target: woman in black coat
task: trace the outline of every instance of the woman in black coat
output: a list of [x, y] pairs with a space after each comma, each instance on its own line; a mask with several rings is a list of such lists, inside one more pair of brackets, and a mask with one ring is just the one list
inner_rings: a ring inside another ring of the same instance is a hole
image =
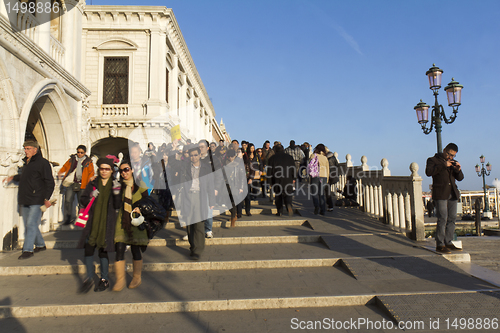
[[121, 183], [112, 177], [114, 164], [112, 160], [108, 158], [100, 158], [97, 162], [99, 172], [97, 178], [88, 183], [82, 195], [81, 200], [82, 206], [86, 207], [94, 196], [95, 199], [89, 212], [89, 218], [84, 228], [78, 244], [78, 248], [84, 248], [85, 252], [85, 256], [84, 260], [87, 272], [87, 276], [80, 289], [81, 294], [89, 291], [94, 283], [94, 268], [93, 257], [95, 249], [98, 248], [100, 262], [101, 278], [93, 291], [103, 291], [109, 288], [108, 274], [109, 270], [109, 265], [108, 252], [115, 252], [114, 237], [117, 215], [116, 211], [121, 207], [121, 195], [120, 197]]
[[293, 185], [295, 180], [296, 168], [294, 160], [292, 156], [285, 153], [282, 145], [277, 145], [275, 148], [275, 154], [269, 159], [268, 166], [269, 176], [271, 180], [272, 191], [275, 195], [275, 202], [277, 209], [277, 216], [281, 216], [283, 212], [283, 205], [284, 203], [289, 216], [293, 216], [293, 211], [292, 202], [294, 191]]

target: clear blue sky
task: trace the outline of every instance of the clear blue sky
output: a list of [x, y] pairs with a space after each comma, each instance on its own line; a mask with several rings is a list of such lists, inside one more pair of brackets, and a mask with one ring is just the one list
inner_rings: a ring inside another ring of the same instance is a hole
[[[421, 99], [429, 105], [435, 103], [425, 73], [434, 63], [443, 70], [443, 88], [454, 78], [464, 86], [457, 120], [451, 125], [443, 125], [443, 147], [450, 141], [458, 144], [459, 152], [456, 158], [463, 166], [465, 178], [458, 186], [465, 190], [481, 190], [482, 182], [473, 169], [482, 153], [494, 167], [487, 181], [490, 185], [495, 177], [500, 178], [499, 132], [500, 70], [500, 0], [387, 1], [291, 0], [284, 1], [182, 0], [163, 1], [93, 0], [93, 5], [159, 5], [172, 8], [197, 68], [215, 108], [217, 120], [223, 119], [232, 138], [247, 140], [260, 147], [266, 139], [272, 141], [278, 140], [287, 145], [292, 138], [298, 143], [307, 141], [313, 145], [323, 143], [338, 154], [342, 163], [346, 154], [351, 154], [355, 164], [359, 166], [361, 155], [367, 155], [369, 166], [380, 167], [381, 158], [387, 158], [392, 175], [409, 175], [410, 162], [417, 162], [420, 167], [419, 173], [424, 179], [423, 190], [427, 190], [431, 180], [424, 173], [426, 159], [436, 152], [436, 132], [425, 136], [417, 122], [414, 107]], [[447, 114], [452, 114], [442, 88], [439, 99]]]

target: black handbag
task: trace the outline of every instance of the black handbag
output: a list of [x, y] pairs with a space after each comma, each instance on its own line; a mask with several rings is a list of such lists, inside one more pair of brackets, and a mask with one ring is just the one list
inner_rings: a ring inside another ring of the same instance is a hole
[[164, 227], [164, 221], [167, 215], [166, 210], [155, 200], [151, 196], [147, 196], [133, 204], [133, 208], [138, 207], [145, 219], [144, 223], [143, 223], [137, 227], [141, 230], [147, 229], [148, 238], [152, 239], [156, 233]]

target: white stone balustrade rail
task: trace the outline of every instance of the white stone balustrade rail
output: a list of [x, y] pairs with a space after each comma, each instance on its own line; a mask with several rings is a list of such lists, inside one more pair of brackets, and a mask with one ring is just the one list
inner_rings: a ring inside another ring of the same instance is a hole
[[64, 62], [63, 64], [64, 59], [65, 49], [61, 43], [55, 38], [51, 35], [50, 38], [50, 54], [53, 59], [62, 66], [64, 66]]
[[123, 104], [121, 105], [102, 105], [101, 108], [101, 116], [125, 116], [129, 115], [128, 104]]
[[[36, 43], [38, 42], [38, 29], [39, 23], [34, 15], [27, 11], [23, 14], [19, 9], [17, 16], [17, 28], [33, 41]], [[22, 2], [18, 1], [19, 7]]]
[[[372, 216], [377, 218], [397, 230], [404, 233], [410, 238], [414, 240], [420, 241], [424, 240], [425, 236], [422, 195], [422, 179], [417, 172], [419, 168], [417, 163], [410, 163], [411, 176], [392, 176], [388, 167], [388, 161], [384, 158], [381, 162], [382, 170], [377, 170], [369, 167], [365, 156], [361, 157], [362, 166], [354, 166], [351, 160], [351, 156], [348, 154], [344, 163], [340, 163], [339, 172], [339, 181], [334, 185], [338, 189], [343, 189], [345, 185], [347, 175], [351, 175], [357, 180], [358, 196], [357, 202], [360, 204], [360, 209]], [[335, 157], [339, 156], [335, 153]]]

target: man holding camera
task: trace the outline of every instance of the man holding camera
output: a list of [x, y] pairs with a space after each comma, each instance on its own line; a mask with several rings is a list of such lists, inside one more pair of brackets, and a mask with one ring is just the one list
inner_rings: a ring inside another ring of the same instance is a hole
[[454, 235], [457, 210], [457, 201], [461, 197], [456, 184], [456, 180], [461, 181], [464, 177], [461, 168], [460, 163], [454, 160], [458, 150], [458, 146], [453, 143], [449, 143], [445, 148], [443, 153], [438, 153], [427, 159], [426, 169], [425, 172], [427, 176], [432, 177], [433, 181], [432, 190], [432, 198], [435, 204], [438, 221], [436, 229], [436, 251], [442, 253], [451, 253], [451, 250], [461, 251], [462, 249], [458, 248], [451, 242]]

